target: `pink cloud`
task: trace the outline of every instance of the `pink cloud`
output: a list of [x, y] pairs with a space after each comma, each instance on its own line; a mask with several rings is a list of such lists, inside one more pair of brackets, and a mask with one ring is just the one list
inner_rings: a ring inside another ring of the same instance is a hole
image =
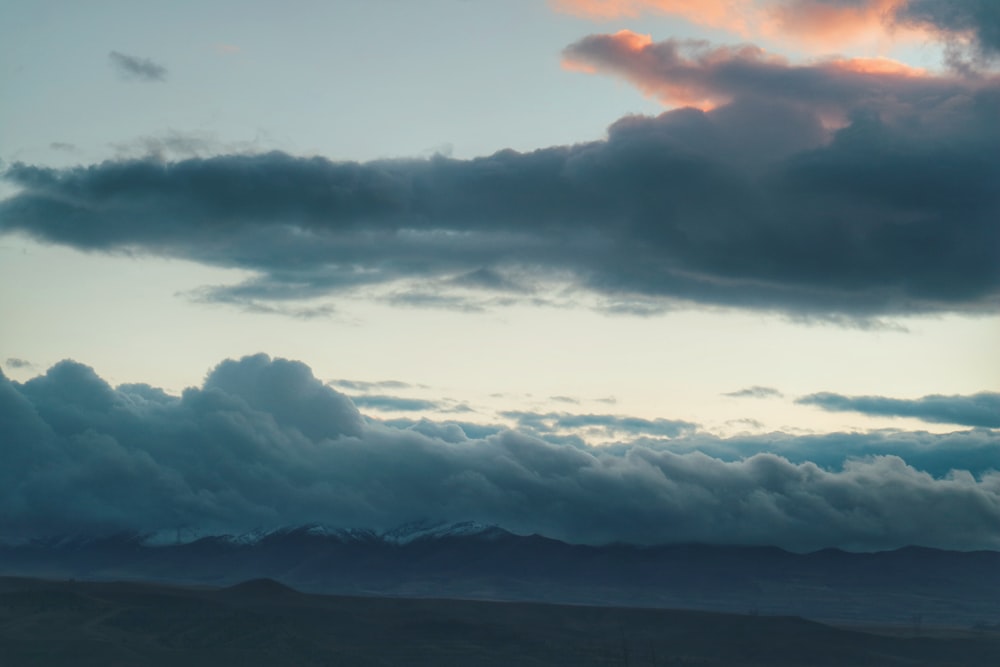
[[926, 38], [929, 33], [912, 25], [901, 26], [896, 21], [897, 13], [907, 0], [860, 0], [849, 2], [838, 0], [551, 0], [551, 6], [557, 11], [603, 20], [620, 17], [635, 17], [643, 13], [652, 12], [678, 16], [699, 25], [732, 31], [745, 38], [762, 38], [791, 43], [812, 52], [828, 52], [868, 45], [882, 52], [892, 43], [903, 39]]
[[746, 21], [754, 15], [754, 0], [550, 0], [550, 4], [556, 11], [598, 19], [608, 19], [622, 17], [635, 17], [646, 12], [656, 12], [677, 15], [700, 25], [731, 30], [743, 35], [750, 35], [750, 26]]
[[888, 58], [833, 58], [800, 65], [791, 64], [784, 58], [752, 45], [715, 47], [698, 40], [669, 40], [654, 42], [647, 36], [624, 30], [611, 35], [591, 35], [567, 47], [563, 53], [565, 67], [581, 71], [615, 75], [629, 81], [645, 94], [658, 99], [668, 106], [688, 106], [706, 110], [746, 98], [780, 100], [812, 108], [829, 125], [840, 125], [849, 110], [875, 103], [884, 113], [925, 95], [971, 89], [975, 84], [955, 77], [933, 76], [925, 71]]

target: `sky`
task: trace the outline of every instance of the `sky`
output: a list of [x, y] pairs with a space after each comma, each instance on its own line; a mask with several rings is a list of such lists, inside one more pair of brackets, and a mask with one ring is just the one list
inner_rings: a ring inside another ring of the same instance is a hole
[[0, 499], [3, 539], [92, 530], [234, 532], [302, 523], [385, 529], [412, 520], [481, 521], [578, 542], [709, 542], [868, 550], [910, 545], [1000, 549], [1000, 81], [1000, 6], [990, 0], [474, 0], [291, 2], [76, 2], [0, 0]]

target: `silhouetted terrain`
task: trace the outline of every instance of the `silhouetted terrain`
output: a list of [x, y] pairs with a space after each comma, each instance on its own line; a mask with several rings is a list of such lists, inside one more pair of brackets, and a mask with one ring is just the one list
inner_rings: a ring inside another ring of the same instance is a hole
[[424, 599], [398, 599], [305, 595], [272, 580], [256, 580], [221, 589], [172, 587], [137, 583], [60, 582], [0, 577], [0, 654], [3, 666], [40, 665], [50, 666], [257, 665], [634, 665], [768, 666], [831, 665], [928, 667], [934, 665], [990, 666], [1000, 664], [1000, 628], [984, 629], [974, 636], [899, 638], [845, 630], [797, 618], [723, 614], [707, 612]]
[[879, 623], [907, 627], [941, 625], [966, 628], [1000, 623], [1000, 552], [952, 552], [913, 547], [882, 553], [849, 553], [832, 549], [801, 555], [769, 547], [682, 545], [643, 547], [630, 545], [576, 546], [539, 536], [517, 536], [496, 527], [462, 524], [429, 530], [413, 529], [380, 533], [301, 527], [252, 536], [208, 537], [184, 544], [151, 546], [139, 535], [49, 540], [0, 547], [0, 574], [97, 580], [136, 580], [226, 586], [254, 578], [272, 578], [311, 593], [408, 597], [435, 597], [671, 608], [798, 616], [841, 623]]

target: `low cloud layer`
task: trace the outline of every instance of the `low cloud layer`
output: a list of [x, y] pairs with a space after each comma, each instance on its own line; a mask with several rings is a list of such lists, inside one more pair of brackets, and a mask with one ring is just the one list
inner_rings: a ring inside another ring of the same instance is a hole
[[[219, 364], [200, 386], [175, 397], [147, 385], [133, 384], [112, 388], [87, 367], [69, 360], [22, 384], [0, 377], [0, 501], [4, 538], [124, 528], [153, 531], [186, 528], [196, 532], [236, 531], [310, 522], [384, 529], [414, 519], [487, 521], [524, 533], [537, 532], [574, 541], [771, 543], [799, 550], [833, 546], [874, 550], [912, 544], [954, 548], [1000, 548], [1000, 473], [994, 468], [933, 475], [907, 462], [909, 453], [950, 449], [957, 440], [998, 448], [995, 433], [834, 435], [824, 445], [834, 459], [839, 439], [868, 454], [824, 465], [765, 452], [767, 439], [721, 440], [702, 435], [601, 448], [553, 443], [517, 432], [488, 430], [474, 438], [457, 424], [382, 422], [363, 419], [349, 399], [317, 380], [304, 364], [259, 355]], [[775, 449], [822, 451], [822, 445], [776, 434]], [[708, 454], [712, 447], [739, 452], [729, 456]]]
[[149, 59], [129, 55], [116, 51], [110, 51], [109, 56], [110, 63], [123, 77], [142, 81], [157, 82], [166, 81], [167, 68]]
[[916, 418], [926, 422], [952, 424], [976, 427], [1000, 428], [1000, 393], [984, 392], [968, 396], [956, 395], [931, 395], [916, 399], [898, 399], [880, 396], [849, 396], [825, 392], [813, 394], [797, 399], [797, 403], [815, 406], [828, 411], [853, 412], [881, 416]]

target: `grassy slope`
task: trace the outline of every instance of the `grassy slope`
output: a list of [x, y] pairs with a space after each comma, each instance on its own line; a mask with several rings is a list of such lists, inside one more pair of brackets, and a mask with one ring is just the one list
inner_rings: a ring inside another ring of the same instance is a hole
[[0, 578], [0, 653], [2, 665], [186, 665], [453, 665], [770, 665], [964, 665], [1000, 665], [1000, 636], [986, 631], [979, 637], [903, 638], [840, 629], [796, 618], [720, 614], [701, 612], [556, 605], [302, 595], [271, 581], [254, 581], [229, 589], [187, 588], [137, 584], [58, 582]]

